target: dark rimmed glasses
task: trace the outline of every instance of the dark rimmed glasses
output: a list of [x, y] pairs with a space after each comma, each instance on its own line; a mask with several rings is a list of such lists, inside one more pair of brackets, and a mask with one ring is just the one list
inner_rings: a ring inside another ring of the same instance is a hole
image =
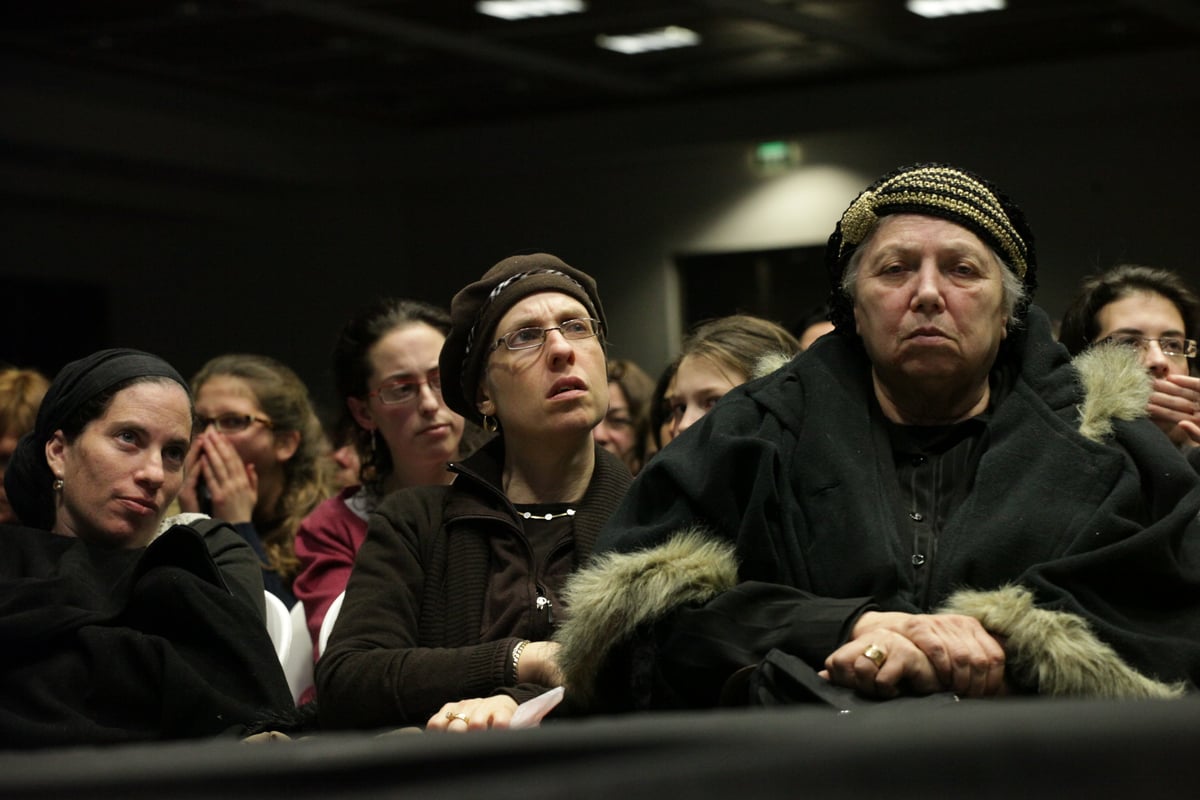
[[377, 396], [382, 403], [390, 405], [408, 403], [413, 401], [419, 397], [421, 386], [426, 384], [439, 394], [441, 390], [441, 379], [439, 369], [429, 371], [424, 379], [420, 378], [398, 378], [385, 382], [378, 388], [368, 393], [368, 397]]
[[1157, 344], [1164, 356], [1175, 358], [1194, 358], [1197, 354], [1197, 340], [1180, 337], [1145, 337], [1133, 334], [1115, 334], [1101, 339], [1101, 343], [1110, 343], [1132, 348], [1144, 353], [1152, 342]]
[[599, 336], [601, 325], [599, 321], [591, 318], [579, 318], [563, 321], [558, 326], [548, 327], [525, 327], [507, 333], [498, 338], [492, 346], [490, 351], [494, 351], [502, 345], [509, 350], [517, 351], [533, 349], [543, 345], [549, 332], [557, 329], [566, 340], [580, 340]]
[[201, 433], [210, 425], [215, 426], [218, 431], [223, 434], [231, 434], [243, 432], [256, 422], [260, 423], [269, 429], [273, 428], [272, 420], [247, 414], [236, 414], [230, 413], [220, 415], [216, 417], [209, 417], [197, 416], [194, 421], [195, 433]]

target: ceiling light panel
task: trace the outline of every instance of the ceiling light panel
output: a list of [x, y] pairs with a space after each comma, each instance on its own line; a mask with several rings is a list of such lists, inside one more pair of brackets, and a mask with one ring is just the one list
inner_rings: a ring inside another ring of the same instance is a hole
[[910, 12], [926, 18], [938, 18], [957, 15], [1005, 10], [1007, 6], [1006, 0], [907, 0], [906, 7]]
[[695, 31], [685, 27], [673, 25], [632, 34], [616, 35], [599, 34], [596, 38], [596, 44], [601, 48], [629, 55], [700, 45], [701, 36]]
[[511, 21], [524, 19], [582, 13], [587, 10], [587, 4], [582, 0], [482, 0], [474, 5], [477, 11], [482, 14]]

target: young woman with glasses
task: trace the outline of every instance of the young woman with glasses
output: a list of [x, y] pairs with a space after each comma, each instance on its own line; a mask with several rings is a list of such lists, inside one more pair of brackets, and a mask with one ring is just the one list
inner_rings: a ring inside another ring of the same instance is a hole
[[1194, 466], [1200, 466], [1200, 378], [1195, 377], [1196, 339], [1200, 322], [1200, 300], [1178, 275], [1167, 270], [1136, 265], [1121, 265], [1086, 279], [1063, 319], [1060, 330], [1060, 340], [1073, 355], [1102, 342], [1134, 347], [1153, 380], [1153, 390], [1147, 408], [1148, 415], [1187, 455]]
[[300, 566], [293, 543], [301, 520], [329, 495], [332, 464], [326, 455], [329, 447], [305, 386], [292, 369], [269, 357], [250, 354], [226, 354], [208, 361], [191, 380], [196, 412], [195, 436], [187, 458], [186, 479], [178, 500], [183, 512], [200, 511], [231, 523], [253, 548], [263, 563], [263, 580], [267, 589], [291, 607], [296, 601], [291, 586]]
[[451, 307], [452, 327], [439, 357], [442, 392], [448, 406], [497, 435], [465, 462], [451, 464], [455, 482], [392, 493], [380, 504], [354, 566], [336, 626], [315, 671], [323, 726], [360, 729], [424, 724], [430, 730], [464, 731], [508, 726], [519, 703], [560, 685], [552, 635], [564, 612], [560, 590], [567, 576], [589, 558], [597, 533], [632, 480], [627, 466], [593, 440], [592, 430], [605, 415], [609, 401], [602, 308], [593, 278], [545, 253], [506, 258], [455, 296]]
[[359, 484], [346, 488], [317, 507], [302, 523], [297, 534], [296, 551], [302, 565], [293, 587], [302, 604], [314, 643], [318, 642], [320, 629], [331, 604], [345, 588], [358, 551], [367, 533], [367, 519], [384, 495], [404, 487], [450, 483], [453, 477], [446, 464], [478, 445], [484, 434], [474, 425], [466, 426], [463, 417], [448, 408], [442, 399], [438, 358], [450, 326], [449, 313], [430, 304], [408, 299], [384, 298], [359, 311], [343, 328], [333, 350], [332, 363], [335, 386], [355, 424], [357, 448], [362, 465]]

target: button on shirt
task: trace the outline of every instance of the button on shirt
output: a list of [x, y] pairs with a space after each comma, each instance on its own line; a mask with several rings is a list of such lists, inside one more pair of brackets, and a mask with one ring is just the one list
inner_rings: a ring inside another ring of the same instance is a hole
[[948, 520], [970, 491], [980, 457], [986, 448], [988, 414], [986, 413], [950, 426], [905, 426], [885, 421], [893, 453], [900, 497], [899, 532], [911, 541], [910, 561], [915, 599], [923, 608], [928, 606], [929, 576], [935, 564], [938, 540]]

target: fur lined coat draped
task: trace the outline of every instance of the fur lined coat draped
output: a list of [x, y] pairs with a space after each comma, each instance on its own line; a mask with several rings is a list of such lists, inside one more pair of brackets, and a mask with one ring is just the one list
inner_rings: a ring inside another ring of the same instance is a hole
[[[922, 613], [944, 610], [976, 616], [1006, 647], [1008, 681], [1020, 690], [1058, 695], [1121, 697], [1173, 697], [1200, 683], [1200, 481], [1173, 445], [1143, 415], [1150, 387], [1144, 371], [1129, 354], [1106, 348], [1073, 363], [1053, 339], [1045, 313], [1033, 306], [1024, 329], [1010, 334], [997, 361], [1009, 389], [993, 402], [983, 451], [970, 492], [944, 523], [935, 553], [920, 567], [896, 517], [897, 480], [890, 444], [872, 389], [870, 364], [857, 337], [831, 335], [772, 375], [738, 388], [648, 464], [601, 535], [596, 563], [573, 578], [567, 590], [572, 616], [560, 631], [561, 663], [573, 701], [602, 710], [715, 705], [733, 672], [760, 662], [774, 648], [817, 668], [846, 638], [865, 609]], [[928, 570], [924, 592], [913, 576], [917, 568]]]

